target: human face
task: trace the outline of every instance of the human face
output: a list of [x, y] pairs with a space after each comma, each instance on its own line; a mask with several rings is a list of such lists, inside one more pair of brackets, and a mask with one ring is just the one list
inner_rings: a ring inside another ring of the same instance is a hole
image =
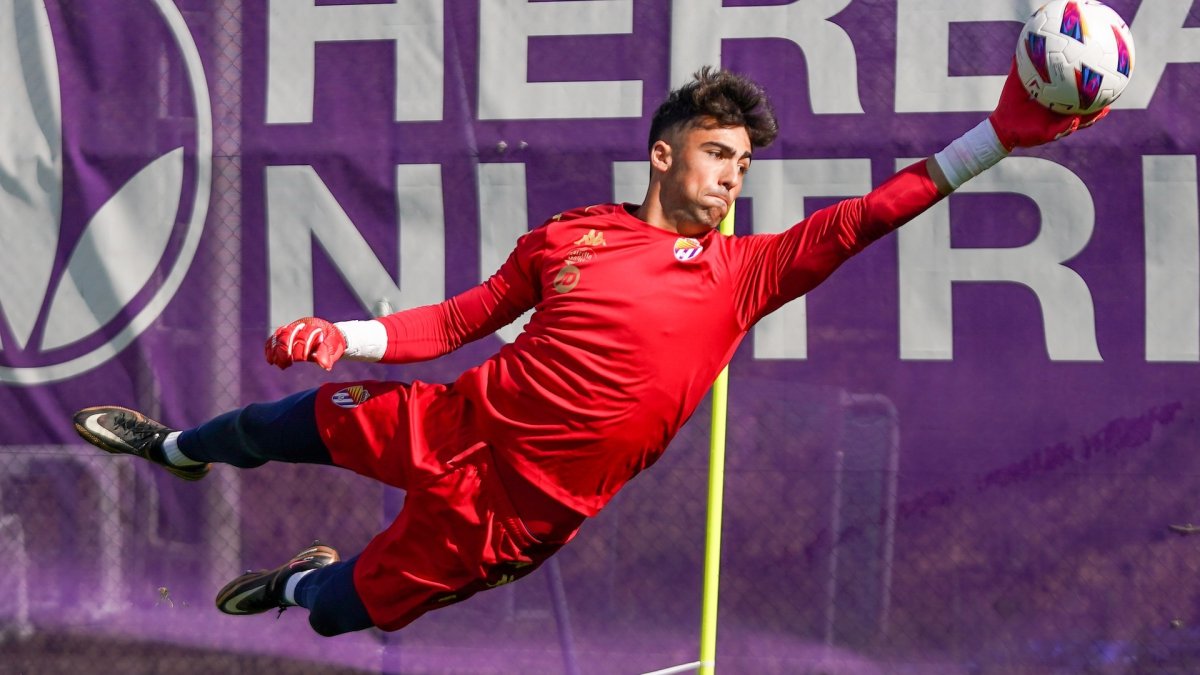
[[751, 144], [745, 127], [707, 127], [700, 125], [689, 125], [670, 134], [659, 157], [652, 157], [652, 161], [664, 157], [660, 196], [664, 216], [681, 235], [698, 236], [718, 226], [739, 194], [751, 162]]

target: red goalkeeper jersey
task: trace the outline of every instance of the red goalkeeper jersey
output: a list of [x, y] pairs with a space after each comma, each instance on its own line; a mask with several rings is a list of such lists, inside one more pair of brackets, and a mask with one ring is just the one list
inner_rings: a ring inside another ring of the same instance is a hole
[[631, 205], [597, 205], [563, 213], [523, 236], [500, 270], [480, 286], [439, 304], [400, 312], [382, 319], [390, 338], [384, 362], [397, 363], [430, 359], [491, 333], [533, 308], [532, 317], [516, 340], [478, 366], [463, 373], [452, 387], [472, 403], [472, 421], [500, 458], [557, 501], [588, 516], [596, 514], [630, 478], [654, 463], [694, 410], [751, 327], [766, 314], [818, 285], [849, 257], [935, 203], [940, 197], [922, 163], [904, 170], [864, 197], [846, 200], [819, 211], [782, 233], [727, 237], [714, 230], [696, 238], [682, 237], [637, 219]]

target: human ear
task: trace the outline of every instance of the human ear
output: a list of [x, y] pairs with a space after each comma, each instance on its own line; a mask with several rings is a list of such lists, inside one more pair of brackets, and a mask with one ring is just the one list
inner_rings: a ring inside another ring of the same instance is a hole
[[671, 146], [665, 140], [657, 140], [650, 149], [650, 161], [652, 169], [666, 172], [670, 167], [673, 159]]

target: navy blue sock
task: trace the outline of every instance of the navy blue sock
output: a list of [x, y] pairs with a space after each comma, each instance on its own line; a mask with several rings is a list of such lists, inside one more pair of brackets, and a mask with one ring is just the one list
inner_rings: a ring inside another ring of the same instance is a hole
[[316, 389], [296, 393], [273, 403], [256, 403], [221, 415], [197, 427], [183, 431], [178, 439], [179, 449], [188, 457], [199, 462], [219, 462], [243, 468], [254, 468], [272, 460], [295, 463], [332, 464], [332, 460], [318, 432], [315, 417]]
[[309, 623], [318, 634], [328, 637], [372, 627], [373, 623], [354, 586], [353, 575], [358, 555], [349, 560], [337, 563], [315, 570], [301, 578], [295, 590], [294, 598], [298, 605], [310, 610]]

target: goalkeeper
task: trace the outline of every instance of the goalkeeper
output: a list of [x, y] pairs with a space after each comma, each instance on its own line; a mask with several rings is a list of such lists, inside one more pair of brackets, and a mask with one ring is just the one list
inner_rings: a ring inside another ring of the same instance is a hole
[[399, 364], [431, 359], [490, 334], [533, 308], [533, 316], [518, 339], [452, 383], [372, 381], [331, 383], [272, 403], [253, 404], [180, 432], [123, 407], [103, 406], [79, 411], [73, 421], [83, 438], [109, 452], [138, 455], [187, 480], [200, 480], [215, 461], [249, 469], [273, 460], [337, 465], [407, 491], [399, 516], [357, 555], [343, 561], [332, 547], [314, 543], [276, 569], [248, 573], [228, 583], [215, 598], [220, 611], [241, 616], [289, 606], [306, 607], [314, 630], [327, 636], [370, 627], [398, 630], [426, 612], [528, 574], [574, 536], [585, 519], [598, 513], [625, 483], [658, 459], [753, 325], [773, 310], [816, 287], [849, 257], [916, 216], [1016, 148], [1044, 144], [1100, 118], [1056, 115], [1031, 100], [1011, 72], [994, 113], [935, 156], [905, 168], [866, 195], [823, 208], [782, 233], [726, 237], [715, 230], [741, 191], [754, 151], [769, 145], [778, 133], [774, 115], [761, 87], [735, 73], [705, 68], [657, 109], [649, 133], [650, 182], [642, 204], [601, 204], [564, 212], [521, 237], [504, 265], [483, 284], [444, 302], [368, 321], [300, 319], [278, 329], [266, 344], [267, 361], [282, 368], [307, 360], [330, 370], [340, 358]]

